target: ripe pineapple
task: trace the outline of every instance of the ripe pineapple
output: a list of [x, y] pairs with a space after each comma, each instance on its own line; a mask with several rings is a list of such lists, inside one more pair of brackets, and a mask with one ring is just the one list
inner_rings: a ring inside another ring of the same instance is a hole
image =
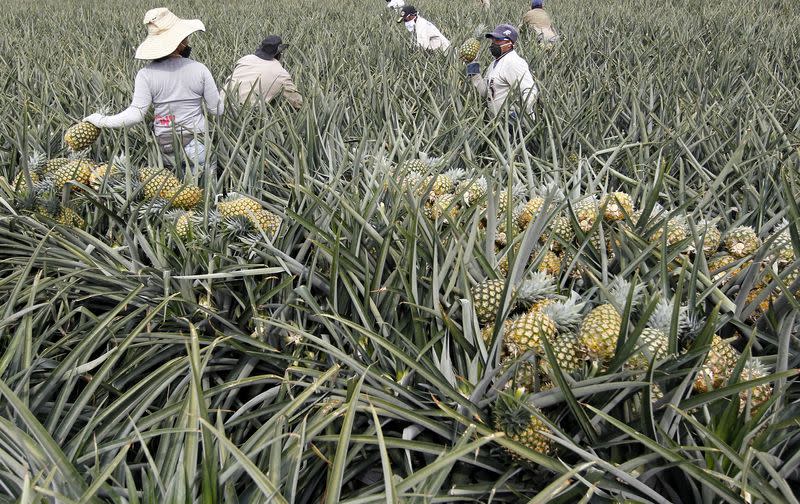
[[622, 309], [625, 305], [629, 289], [634, 288], [633, 303], [636, 304], [641, 295], [641, 285], [631, 286], [630, 282], [618, 277], [609, 288], [609, 294], [613, 303], [606, 303], [599, 306], [590, 311], [583, 320], [578, 337], [584, 347], [592, 358], [603, 361], [609, 360], [615, 355], [617, 343], [622, 321], [620, 313], [615, 305]]
[[437, 197], [432, 201], [426, 204], [425, 208], [426, 214], [432, 221], [441, 218], [451, 222], [457, 218], [458, 210], [457, 206], [452, 204], [455, 202], [455, 196], [451, 194], [444, 194]]
[[511, 189], [510, 194], [508, 188], [503, 188], [496, 198], [498, 215], [504, 215], [509, 209], [513, 209], [516, 203], [525, 193], [525, 187], [521, 184], [514, 184]]
[[60, 224], [67, 226], [71, 226], [75, 227], [84, 228], [86, 224], [84, 219], [76, 212], [72, 209], [68, 207], [61, 207], [56, 217], [56, 221]]
[[171, 205], [175, 207], [187, 210], [195, 207], [199, 203], [202, 198], [203, 192], [201, 188], [194, 186], [180, 186], [161, 193], [163, 198], [171, 202]]
[[[505, 282], [501, 280], [488, 280], [471, 288], [471, 295], [478, 320], [482, 324], [494, 322], [497, 313], [503, 301], [502, 296]], [[553, 292], [555, 288], [552, 277], [539, 273], [534, 273], [517, 288], [512, 290], [512, 294], [516, 297], [517, 301], [532, 302]]]
[[699, 392], [704, 392], [718, 388], [727, 380], [737, 363], [739, 358], [739, 354], [729, 341], [724, 340], [719, 336], [715, 334], [712, 338], [708, 354], [694, 382], [694, 389]]
[[515, 319], [506, 331], [504, 341], [509, 353], [516, 356], [523, 355], [526, 351], [531, 350], [540, 355], [544, 355], [544, 349], [541, 343], [545, 337], [552, 343], [555, 339], [558, 333], [574, 328], [580, 321], [580, 313], [586, 303], [579, 303], [577, 294], [573, 293], [566, 301], [541, 304]]
[[724, 245], [730, 254], [736, 258], [742, 258], [755, 252], [761, 245], [761, 241], [756, 234], [752, 227], [746, 226], [740, 226], [728, 232], [724, 241]]
[[454, 192], [455, 186], [464, 176], [465, 174], [464, 170], [456, 168], [448, 171], [435, 177], [430, 191], [435, 195], [442, 195]]
[[459, 58], [465, 63], [470, 63], [476, 60], [480, 50], [482, 34], [485, 30], [485, 26], [479, 26], [475, 31], [472, 37], [468, 39], [459, 47], [458, 52]]
[[70, 162], [55, 170], [52, 174], [53, 184], [55, 188], [60, 188], [72, 181], [87, 185], [89, 184], [92, 170], [96, 164], [86, 159], [79, 159]]
[[261, 211], [262, 207], [259, 202], [251, 198], [244, 196], [236, 196], [224, 201], [219, 201], [217, 204], [217, 209], [222, 217], [232, 217], [237, 216], [246, 217]]
[[551, 243], [552, 248], [557, 251], [565, 249], [564, 245], [572, 242], [576, 236], [570, 218], [562, 215], [553, 220], [550, 229], [550, 234], [552, 235], [553, 239]]
[[139, 179], [144, 185], [144, 199], [151, 200], [158, 197], [162, 197], [168, 192], [177, 190], [182, 185], [176, 177], [166, 170], [154, 168], [144, 168], [139, 171]]
[[[496, 430], [504, 432], [511, 439], [538, 453], [547, 454], [551, 449], [551, 440], [544, 434], [551, 432], [548, 426], [537, 417], [542, 413], [532, 405], [527, 404], [527, 396], [524, 388], [518, 388], [511, 394], [501, 394], [494, 406], [494, 424]], [[512, 459], [519, 461], [523, 460], [516, 453], [510, 452]]]
[[185, 240], [185, 239], [189, 238], [193, 228], [192, 223], [192, 219], [195, 213], [191, 211], [186, 212], [182, 212], [178, 218], [175, 225], [176, 235], [180, 238]]
[[[574, 334], [570, 333], [564, 333], [556, 338], [552, 344], [552, 348], [558, 365], [562, 372], [569, 373], [575, 372], [583, 368], [586, 355], [586, 351]], [[543, 359], [542, 366], [542, 370], [549, 375], [553, 372], [547, 359]]]
[[[26, 179], [23, 172], [19, 172], [15, 178], [12, 184], [16, 194], [20, 195], [28, 192], [30, 188], [28, 187]], [[40, 182], [41, 180], [39, 176], [36, 172], [32, 171], [31, 170], [30, 175], [31, 181], [34, 186]]]
[[258, 229], [263, 231], [269, 237], [274, 237], [277, 233], [282, 222], [281, 217], [267, 210], [262, 209], [257, 212], [253, 216], [249, 218]]
[[543, 257], [536, 270], [553, 276], [557, 276], [561, 270], [561, 259], [558, 255], [551, 251], [546, 250]]
[[581, 200], [574, 206], [574, 210], [579, 226], [583, 232], [587, 232], [592, 229], [599, 215], [599, 208], [597, 200], [594, 196], [590, 196]]
[[[755, 409], [768, 400], [772, 396], [773, 388], [771, 383], [765, 383], [739, 392], [740, 404], [740, 414], [746, 407], [748, 402], [750, 403], [751, 411]], [[759, 360], [755, 358], [751, 358], [746, 361], [739, 378], [740, 382], [753, 380], [765, 377], [770, 374], [765, 365]]]
[[613, 192], [603, 196], [600, 202], [600, 206], [604, 208], [604, 218], [609, 221], [615, 221], [622, 220], [633, 214], [633, 202], [631, 196], [624, 192]]
[[520, 207], [519, 211], [515, 219], [517, 226], [522, 230], [526, 229], [531, 222], [535, 219], [537, 215], [542, 209], [544, 207], [545, 199], [541, 197], [535, 197], [530, 200]]
[[698, 232], [705, 232], [703, 247], [703, 252], [708, 259], [718, 250], [721, 243], [721, 233], [713, 222], [701, 221], [698, 225]]
[[773, 246], [775, 250], [774, 256], [778, 262], [781, 265], [793, 262], [795, 259], [795, 254], [792, 246], [790, 233], [788, 229], [785, 229], [778, 234], [773, 243]]
[[50, 174], [61, 168], [66, 165], [72, 161], [70, 158], [54, 158], [47, 160], [43, 167], [43, 172], [45, 175]]
[[[464, 203], [468, 206], [473, 206], [480, 200], [485, 197], [487, 190], [487, 183], [485, 177], [481, 177], [477, 179], [462, 181], [459, 186], [459, 192], [463, 192], [463, 197]], [[462, 190], [462, 185], [464, 189]]]
[[[674, 307], [674, 300], [661, 299], [655, 309], [648, 322], [648, 327], [644, 329], [639, 338], [639, 351], [629, 359], [628, 364], [635, 368], [646, 368], [651, 360], [664, 360], [667, 356], [669, 339], [668, 335], [671, 329]], [[690, 326], [687, 307], [681, 307], [678, 312], [677, 332], [679, 336]]]
[[412, 173], [421, 174], [428, 170], [429, 165], [425, 161], [418, 159], [410, 159], [412, 160], [407, 160], [400, 165], [399, 171], [399, 175], [406, 176]]
[[[678, 217], [670, 218], [666, 225], [667, 230], [666, 241], [668, 246], [672, 246], [686, 239], [689, 235], [689, 231], [685, 219]], [[664, 230], [664, 226], [660, 225], [655, 231], [650, 240], [651, 243], [661, 242]]]
[[117, 165], [101, 164], [93, 168], [89, 178], [89, 184], [96, 190], [100, 188], [104, 180], [118, 173]]
[[100, 129], [88, 122], [80, 122], [68, 128], [63, 139], [70, 149], [74, 151], [81, 151], [88, 148], [93, 143], [96, 141], [100, 133]]

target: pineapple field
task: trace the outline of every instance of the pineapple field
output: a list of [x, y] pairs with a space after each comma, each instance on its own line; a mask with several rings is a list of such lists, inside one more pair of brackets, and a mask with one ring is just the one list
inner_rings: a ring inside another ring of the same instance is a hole
[[[176, 1], [166, 6], [182, 18], [200, 18], [208, 31], [191, 35], [192, 57], [208, 66], [220, 88], [238, 60], [274, 32], [290, 44], [282, 60], [305, 99], [299, 111], [279, 99], [265, 107], [227, 103], [222, 116], [209, 116], [203, 139], [211, 162], [203, 171], [166, 168], [150, 128], [154, 117], [127, 129], [98, 129], [80, 120], [97, 111], [119, 112], [129, 106], [139, 62], [132, 55], [147, 33], [141, 19], [153, 3], [6, 0], [0, 24], [0, 503], [575, 503], [791, 503], [800, 500], [800, 175], [800, 2], [553, 0], [545, 3], [563, 40], [545, 50], [523, 29], [516, 50], [529, 64], [540, 91], [535, 118], [492, 117], [467, 77], [458, 49], [483, 26], [520, 22], [529, 1], [493, 0], [488, 10], [471, 1], [420, 0], [412, 3], [454, 44], [447, 54], [419, 50], [383, 0]], [[478, 58], [485, 70], [491, 61], [485, 39], [479, 39]]]

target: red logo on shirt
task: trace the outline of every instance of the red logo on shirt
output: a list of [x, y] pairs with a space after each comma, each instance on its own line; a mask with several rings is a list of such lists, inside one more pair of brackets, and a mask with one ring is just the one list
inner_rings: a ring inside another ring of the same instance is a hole
[[175, 116], [173, 115], [165, 115], [167, 116], [156, 115], [155, 118], [155, 123], [161, 126], [171, 126], [175, 120]]

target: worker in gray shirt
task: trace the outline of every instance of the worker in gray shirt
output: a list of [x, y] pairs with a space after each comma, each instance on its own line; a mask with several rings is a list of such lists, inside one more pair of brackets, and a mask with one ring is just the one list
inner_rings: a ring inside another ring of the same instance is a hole
[[239, 59], [236, 64], [230, 79], [225, 86], [224, 92], [239, 96], [240, 103], [262, 101], [266, 104], [280, 95], [293, 107], [297, 109], [301, 107], [303, 100], [289, 73], [282, 65], [280, 61], [283, 52], [287, 46], [278, 35], [272, 35], [265, 38], [253, 54], [247, 55]]
[[188, 39], [191, 34], [205, 29], [202, 21], [181, 19], [164, 7], [149, 10], [145, 15], [144, 22], [149, 34], [136, 50], [135, 58], [153, 61], [137, 72], [132, 101], [127, 109], [116, 115], [93, 114], [83, 119], [100, 128], [112, 128], [127, 127], [144, 121], [145, 115], [152, 104], [155, 115], [153, 129], [166, 164], [174, 162], [172, 158], [176, 148], [175, 139], [180, 142], [187, 159], [193, 165], [204, 165], [206, 160], [206, 149], [199, 136], [206, 131], [206, 122], [202, 107], [204, 101], [209, 114], [220, 115], [223, 111], [223, 104], [211, 73], [205, 65], [189, 58], [191, 50]]

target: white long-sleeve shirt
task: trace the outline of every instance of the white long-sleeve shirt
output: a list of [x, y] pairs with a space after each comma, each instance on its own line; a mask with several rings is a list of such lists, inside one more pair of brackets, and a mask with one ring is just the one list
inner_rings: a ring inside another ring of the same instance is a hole
[[390, 8], [399, 9], [405, 6], [405, 1], [403, 0], [391, 0], [387, 2], [387, 8]]
[[531, 117], [535, 118], [534, 108], [538, 93], [538, 88], [529, 69], [528, 63], [513, 50], [493, 62], [486, 71], [484, 76], [474, 75], [471, 80], [479, 92], [487, 101], [487, 106], [492, 115], [497, 115], [513, 89], [519, 87], [526, 111]]
[[119, 114], [101, 117], [97, 126], [110, 128], [125, 127], [142, 122], [150, 106], [154, 105], [154, 133], [158, 136], [171, 134], [173, 127], [179, 131], [194, 133], [205, 132], [206, 125], [201, 102], [205, 101], [209, 114], [222, 115], [224, 107], [212, 75], [206, 66], [189, 58], [169, 58], [162, 61], [150, 63], [136, 74], [133, 97], [130, 106]]
[[440, 31], [434, 24], [418, 15], [414, 27], [413, 36], [416, 43], [424, 49], [429, 50], [439, 50], [446, 51], [450, 46], [450, 42]]

